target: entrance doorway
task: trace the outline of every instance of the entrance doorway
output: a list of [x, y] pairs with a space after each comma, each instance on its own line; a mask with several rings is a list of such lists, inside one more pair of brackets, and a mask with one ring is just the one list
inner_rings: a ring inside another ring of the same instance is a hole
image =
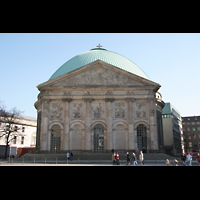
[[94, 128], [94, 152], [96, 153], [100, 153], [104, 152], [104, 129], [102, 125], [96, 125]]
[[54, 125], [51, 129], [51, 152], [58, 153], [60, 152], [60, 148], [61, 134], [61, 130], [59, 125]]
[[142, 150], [144, 154], [145, 153], [147, 152], [147, 135], [146, 126], [142, 124], [140, 124], [139, 126], [138, 124], [137, 131], [137, 147], [141, 152]]

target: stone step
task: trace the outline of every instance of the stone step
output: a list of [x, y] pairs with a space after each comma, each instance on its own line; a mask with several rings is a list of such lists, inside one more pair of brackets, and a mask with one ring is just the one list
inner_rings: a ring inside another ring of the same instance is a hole
[[[56, 160], [56, 158], [61, 161], [62, 160], [66, 160], [66, 154], [28, 154], [26, 156], [14, 159], [17, 161], [18, 160], [20, 161], [24, 159], [26, 161], [33, 161], [35, 157], [35, 160], [45, 160], [46, 157], [46, 160]], [[73, 155], [73, 160], [111, 160], [112, 158], [112, 153], [77, 153]], [[175, 159], [175, 157], [162, 153], [144, 153], [144, 160], [164, 160], [168, 159], [171, 160]], [[126, 160], [126, 154], [124, 153], [119, 153], [120, 159], [121, 160]], [[137, 159], [139, 159], [139, 155], [137, 152], [136, 157], [137, 155]], [[130, 152], [130, 159], [132, 156], [132, 152]]]

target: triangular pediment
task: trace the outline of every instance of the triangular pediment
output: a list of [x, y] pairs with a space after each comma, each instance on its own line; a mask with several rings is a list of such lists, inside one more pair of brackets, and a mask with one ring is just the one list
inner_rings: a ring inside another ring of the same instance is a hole
[[102, 86], [112, 86], [116, 87], [123, 86], [145, 86], [149, 85], [154, 86], [158, 86], [159, 84], [133, 74], [109, 64], [100, 60], [97, 60], [76, 70], [73, 71], [56, 78], [46, 82], [38, 86], [38, 88], [47, 87], [69, 87], [73, 86], [80, 87], [93, 86], [91, 87], [97, 86], [95, 87]]

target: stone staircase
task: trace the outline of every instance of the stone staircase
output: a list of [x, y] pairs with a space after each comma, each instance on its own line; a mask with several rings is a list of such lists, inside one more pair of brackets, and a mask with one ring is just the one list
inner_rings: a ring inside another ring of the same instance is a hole
[[[46, 157], [46, 161], [51, 160], [66, 161], [66, 154], [50, 154], [52, 153], [46, 154], [33, 154], [31, 153], [19, 158], [16, 158], [15, 161], [22, 161], [24, 158], [24, 161], [33, 161], [35, 158], [35, 161], [44, 161]], [[73, 155], [73, 160], [111, 160], [112, 158], [112, 153], [77, 153]], [[168, 159], [171, 160], [175, 159], [175, 157], [162, 153], [144, 153], [144, 160], [164, 160]], [[126, 153], [119, 153], [120, 159], [121, 160], [126, 160]], [[130, 157], [132, 157], [132, 152], [128, 152], [130, 153]], [[137, 159], [139, 159], [139, 154], [135, 154], [137, 155]]]

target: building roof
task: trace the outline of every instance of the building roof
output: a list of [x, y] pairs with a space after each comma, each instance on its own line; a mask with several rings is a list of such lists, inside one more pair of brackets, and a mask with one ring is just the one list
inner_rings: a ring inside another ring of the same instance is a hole
[[162, 113], [163, 115], [172, 114], [176, 116], [180, 121], [181, 119], [181, 115], [179, 111], [170, 103], [168, 102], [169, 103], [165, 103], [165, 105], [163, 109], [162, 108]]
[[137, 75], [146, 79], [150, 80], [149, 78], [137, 65], [127, 58], [121, 55], [103, 48], [94, 48], [89, 51], [82, 53], [72, 58], [65, 63], [51, 76], [49, 80], [51, 80], [62, 75], [77, 69], [88, 64], [93, 62], [97, 60], [101, 60], [105, 62], [115, 66], [119, 68], [129, 72]]

